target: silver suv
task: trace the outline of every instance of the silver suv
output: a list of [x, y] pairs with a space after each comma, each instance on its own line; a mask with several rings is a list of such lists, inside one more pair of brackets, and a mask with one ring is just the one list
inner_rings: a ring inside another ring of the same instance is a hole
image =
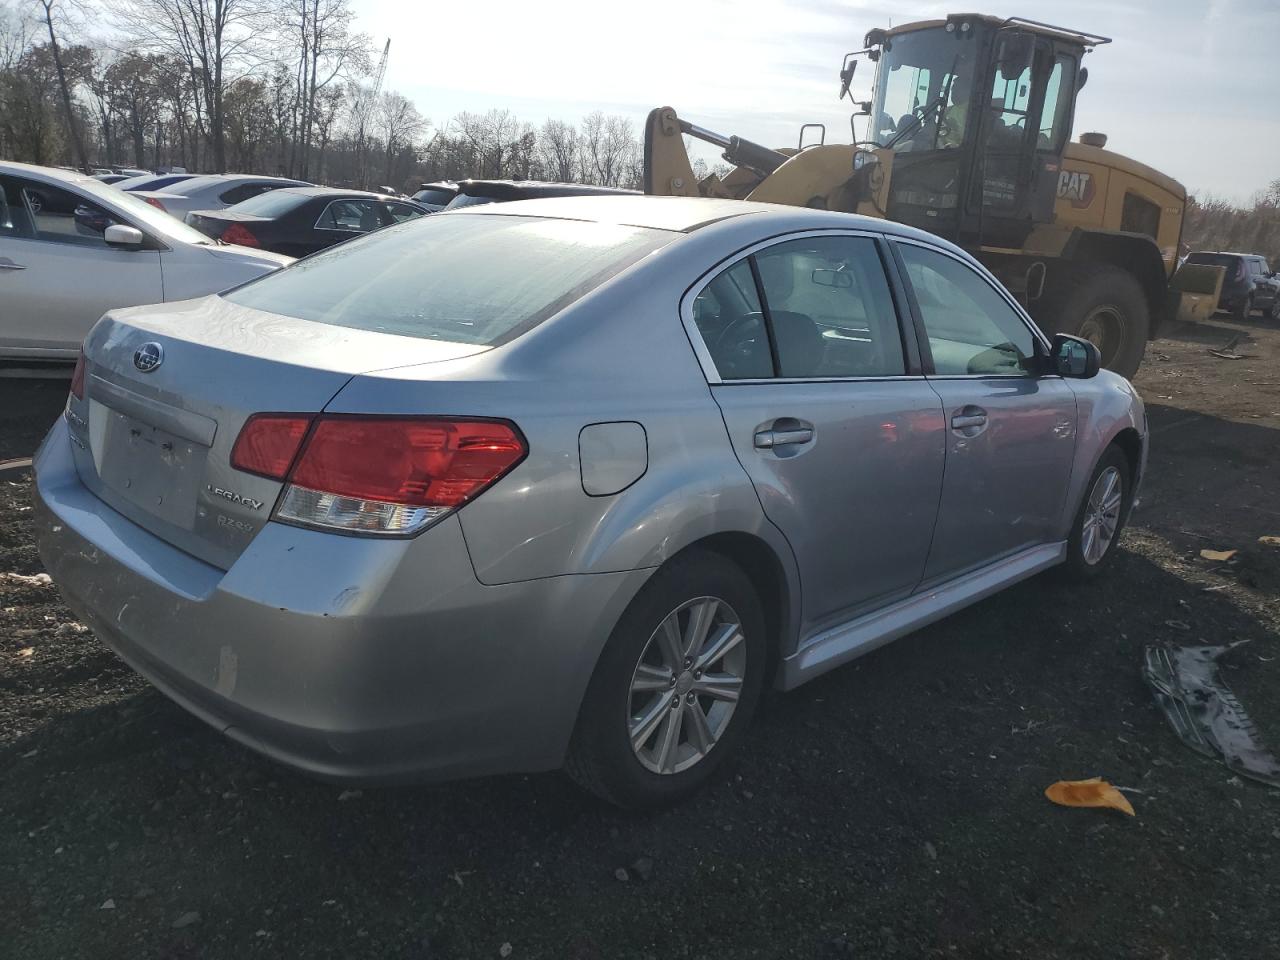
[[39, 551], [70, 605], [101, 638], [170, 697], [230, 736], [289, 765], [324, 777], [384, 781], [568, 768], [582, 784], [620, 805], [660, 804], [698, 787], [738, 747], [767, 682], [789, 690], [890, 640], [1055, 564], [1090, 577], [1109, 561], [1141, 477], [1147, 445], [1143, 406], [1127, 380], [1101, 370], [1093, 345], [1064, 336], [1049, 342], [981, 265], [944, 241], [906, 227], [842, 214], [733, 201], [603, 196], [529, 201], [441, 214], [381, 230], [215, 298], [111, 312], [89, 335], [66, 409], [36, 458]]

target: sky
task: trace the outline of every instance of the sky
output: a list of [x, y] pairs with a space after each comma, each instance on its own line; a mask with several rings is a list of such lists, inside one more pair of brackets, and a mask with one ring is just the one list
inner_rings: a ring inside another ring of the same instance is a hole
[[[482, 16], [424, 18], [416, 0], [354, 0], [359, 28], [372, 36], [379, 49], [393, 26], [385, 88], [401, 91], [437, 126], [459, 111], [504, 108], [537, 125], [548, 117], [574, 121], [596, 109], [632, 118], [638, 135], [649, 109], [666, 104], [699, 126], [777, 147], [796, 144], [802, 122], [826, 123], [828, 142], [849, 142], [849, 103], [837, 101], [839, 68], [845, 53], [859, 48], [867, 29], [976, 9], [973, 3], [949, 4], [909, 0], [902, 6], [856, 0], [647, 0], [638, 4], [554, 0], [538, 5], [510, 0], [487, 0]], [[1107, 133], [1109, 148], [1162, 170], [1199, 195], [1212, 194], [1242, 204], [1280, 175], [1280, 64], [1280, 0], [1020, 0], [1020, 4], [985, 8], [983, 13], [1031, 18], [1114, 38], [1085, 57], [1090, 79], [1079, 97], [1073, 133], [1094, 130]], [[868, 99], [872, 73], [864, 61], [853, 86], [857, 99]]]

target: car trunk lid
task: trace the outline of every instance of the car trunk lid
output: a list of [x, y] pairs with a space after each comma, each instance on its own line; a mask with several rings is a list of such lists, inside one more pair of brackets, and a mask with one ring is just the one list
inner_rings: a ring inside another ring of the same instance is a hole
[[269, 518], [283, 483], [232, 469], [231, 451], [244, 422], [256, 412], [319, 413], [354, 374], [396, 366], [446, 361], [485, 351], [483, 347], [394, 336], [279, 316], [213, 298], [109, 313], [87, 337], [84, 400], [73, 403], [71, 419], [77, 468], [85, 484], [109, 505], [165, 541], [215, 566], [227, 569]]

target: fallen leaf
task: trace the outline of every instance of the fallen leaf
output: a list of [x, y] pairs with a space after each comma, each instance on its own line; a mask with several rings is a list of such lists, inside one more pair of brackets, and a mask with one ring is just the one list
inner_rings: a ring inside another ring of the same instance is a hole
[[1266, 535], [1259, 537], [1258, 542], [1265, 545], [1280, 546], [1280, 536]]
[[1049, 786], [1045, 791], [1045, 796], [1054, 803], [1070, 807], [1091, 807], [1116, 809], [1130, 816], [1136, 816], [1132, 806], [1119, 790], [1099, 777], [1076, 781], [1059, 781]]
[[1237, 552], [1237, 550], [1222, 550], [1202, 549], [1200, 552], [1200, 557], [1207, 560], [1219, 562], [1224, 562], [1230, 560]]
[[34, 647], [27, 647], [19, 650], [17, 654], [19, 657], [26, 658], [32, 657], [34, 653]]

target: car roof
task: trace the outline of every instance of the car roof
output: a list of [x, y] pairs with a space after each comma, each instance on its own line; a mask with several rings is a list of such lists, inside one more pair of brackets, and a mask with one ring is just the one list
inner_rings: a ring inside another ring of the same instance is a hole
[[484, 180], [469, 179], [457, 182], [457, 193], [468, 196], [492, 198], [501, 201], [508, 201], [544, 197], [611, 195], [639, 195], [638, 191], [591, 185], [540, 181]]
[[320, 196], [360, 198], [369, 198], [387, 201], [413, 204], [413, 200], [381, 193], [352, 189], [318, 186], [300, 187], [283, 188], [276, 192], [313, 197]]
[[0, 161], [0, 172], [44, 180], [48, 182], [57, 182], [80, 185], [89, 182], [101, 184], [101, 181], [90, 175], [76, 171], [11, 161]]
[[481, 205], [448, 210], [434, 216], [523, 216], [586, 221], [689, 233], [717, 224], [750, 216], [752, 220], [779, 233], [809, 229], [855, 229], [924, 240], [933, 245], [950, 249], [969, 259], [959, 248], [934, 234], [894, 222], [855, 214], [776, 204], [726, 199], [635, 195], [572, 197], [524, 200], [509, 203]]

